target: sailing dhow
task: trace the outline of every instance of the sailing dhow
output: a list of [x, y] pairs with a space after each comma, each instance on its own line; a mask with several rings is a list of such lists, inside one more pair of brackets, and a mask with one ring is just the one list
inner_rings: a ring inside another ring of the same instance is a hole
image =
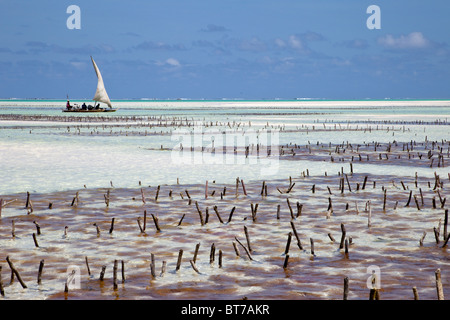
[[[102, 76], [99, 69], [96, 64], [94, 60], [91, 55], [91, 60], [98, 79], [97, 88], [93, 100], [95, 102], [94, 106], [90, 105], [86, 106], [84, 102], [82, 106], [76, 104], [72, 106], [68, 98], [67, 102], [66, 107], [62, 112], [114, 112], [118, 109], [113, 109], [111, 102], [105, 88]], [[100, 108], [100, 102], [105, 103], [109, 108]]]

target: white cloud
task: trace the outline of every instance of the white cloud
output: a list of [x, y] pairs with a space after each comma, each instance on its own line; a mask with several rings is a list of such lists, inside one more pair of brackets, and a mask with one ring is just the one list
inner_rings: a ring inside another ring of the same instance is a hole
[[283, 48], [287, 45], [286, 44], [285, 41], [279, 38], [277, 38], [276, 40], [275, 38], [275, 43], [278, 47]]
[[256, 37], [253, 37], [249, 40], [244, 40], [240, 41], [239, 48], [240, 49], [244, 51], [249, 51], [258, 52], [265, 51], [266, 49], [266, 45], [263, 41]]
[[172, 66], [177, 67], [181, 66], [180, 62], [176, 59], [172, 58], [167, 59], [165, 62], [167, 62], [165, 63]]
[[226, 27], [218, 25], [212, 24], [208, 24], [206, 28], [201, 29], [201, 31], [206, 32], [222, 32], [229, 31]]
[[85, 62], [75, 61], [71, 61], [70, 64], [75, 68], [79, 70], [84, 69], [86, 65], [86, 63]]
[[[155, 65], [161, 67], [170, 67], [168, 68], [173, 69], [181, 66], [181, 64], [177, 59], [173, 58], [169, 58], [164, 61], [160, 61], [160, 60], [155, 61]], [[173, 67], [173, 68], [169, 68], [171, 67]]]
[[302, 42], [301, 39], [294, 35], [291, 35], [289, 38], [289, 44], [290, 44], [292, 48], [300, 50], [302, 50], [304, 47]]
[[407, 35], [402, 35], [398, 37], [394, 37], [393, 35], [389, 34], [385, 36], [378, 39], [378, 43], [388, 48], [397, 49], [420, 49], [429, 47], [432, 43], [420, 32], [413, 32]]

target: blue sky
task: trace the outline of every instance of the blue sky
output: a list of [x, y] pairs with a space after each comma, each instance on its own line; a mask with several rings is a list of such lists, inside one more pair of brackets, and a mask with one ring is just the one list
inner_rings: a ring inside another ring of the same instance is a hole
[[[95, 73], [90, 62], [91, 54], [101, 69], [107, 90], [111, 99], [153, 98], [158, 99], [188, 98], [193, 99], [239, 98], [244, 99], [300, 98], [359, 99], [409, 98], [418, 99], [450, 99], [450, 2], [446, 0], [419, 1], [413, 0], [380, 1], [344, 0], [323, 0], [319, 1], [281, 0], [274, 1], [254, 0], [162, 0], [140, 1], [97, 0], [93, 1], [78, 0], [62, 1], [0, 0], [0, 98], [41, 98], [64, 99], [68, 93], [71, 98], [93, 98], [96, 86]], [[366, 11], [370, 5], [377, 5], [381, 10], [381, 29], [368, 29], [366, 22], [370, 15]], [[67, 29], [67, 20], [71, 15], [66, 12], [70, 4], [80, 7], [80, 29]]]

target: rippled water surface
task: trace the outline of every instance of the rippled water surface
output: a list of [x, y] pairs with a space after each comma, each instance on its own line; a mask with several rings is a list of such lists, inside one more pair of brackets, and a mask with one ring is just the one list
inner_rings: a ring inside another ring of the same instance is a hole
[[[369, 293], [368, 280], [377, 269], [381, 299], [413, 299], [413, 287], [417, 288], [420, 299], [436, 299], [435, 270], [441, 270], [444, 295], [449, 296], [449, 258], [446, 234], [446, 216], [449, 180], [449, 105], [439, 102], [426, 108], [417, 102], [394, 107], [373, 102], [371, 106], [335, 103], [305, 106], [296, 102], [240, 102], [208, 102], [198, 102], [197, 106], [191, 102], [123, 102], [118, 112], [107, 116], [64, 116], [56, 102], [2, 102], [0, 106], [0, 165], [2, 169], [0, 196], [3, 202], [0, 221], [1, 276], [6, 299], [342, 299], [344, 278], [349, 278], [349, 299], [368, 299]], [[23, 288], [16, 276], [12, 282], [7, 257], [13, 262], [27, 288]], [[76, 270], [75, 280], [64, 293], [70, 270]], [[40, 285], [37, 281], [40, 261], [44, 264]], [[114, 285], [114, 261], [118, 266]], [[194, 263], [196, 245], [200, 247]], [[105, 271], [102, 281], [100, 275], [104, 265]]]

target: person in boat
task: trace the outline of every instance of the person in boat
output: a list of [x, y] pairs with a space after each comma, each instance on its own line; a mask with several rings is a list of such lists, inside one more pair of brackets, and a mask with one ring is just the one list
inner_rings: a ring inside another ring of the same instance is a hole
[[70, 106], [70, 102], [68, 99], [67, 102], [66, 106], [67, 110], [71, 110], [72, 108], [71, 104]]
[[82, 109], [84, 110], [88, 109], [87, 108], [86, 104], [84, 103], [83, 102]]
[[100, 105], [98, 102], [95, 107], [96, 110], [98, 110], [100, 106]]

